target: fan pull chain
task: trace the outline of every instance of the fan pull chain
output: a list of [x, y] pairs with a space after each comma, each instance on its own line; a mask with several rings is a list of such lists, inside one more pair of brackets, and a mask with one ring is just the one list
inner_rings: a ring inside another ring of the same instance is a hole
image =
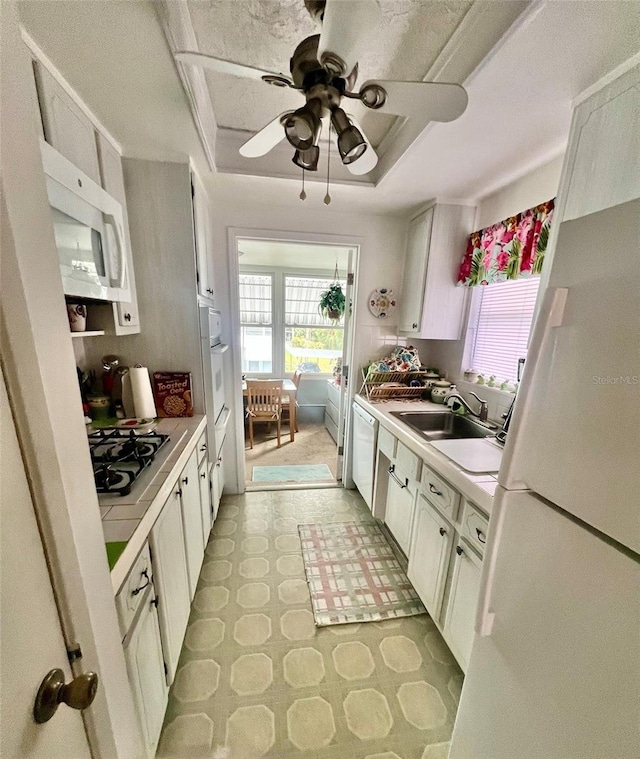
[[304, 188], [305, 186], [305, 171], [303, 167], [302, 172], [302, 189], [299, 196], [300, 200], [303, 201], [306, 199], [307, 195]]
[[331, 140], [332, 126], [330, 122], [329, 127], [328, 143], [327, 156], [327, 189], [326, 194], [324, 198], [324, 204], [328, 206], [331, 202], [331, 197], [329, 192], [330, 176], [330, 156]]

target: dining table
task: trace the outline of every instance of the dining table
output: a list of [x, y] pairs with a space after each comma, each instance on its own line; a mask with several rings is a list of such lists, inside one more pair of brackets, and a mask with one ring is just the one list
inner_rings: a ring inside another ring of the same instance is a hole
[[[297, 407], [296, 402], [298, 389], [295, 384], [291, 379], [270, 378], [263, 380], [267, 382], [282, 382], [282, 400], [284, 404], [288, 403], [290, 419], [291, 439], [294, 440], [294, 434], [297, 425], [296, 412]], [[243, 397], [247, 398], [247, 382], [243, 378], [242, 385]], [[247, 378], [251, 380], [254, 378]]]

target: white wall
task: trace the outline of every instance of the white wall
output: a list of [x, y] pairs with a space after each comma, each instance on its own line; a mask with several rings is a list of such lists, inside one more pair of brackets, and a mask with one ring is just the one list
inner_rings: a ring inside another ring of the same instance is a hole
[[[554, 197], [557, 193], [564, 156], [559, 156], [488, 196], [484, 197], [479, 203], [477, 208], [475, 229], [480, 229], [509, 217]], [[469, 367], [463, 366], [466, 338], [466, 329], [463, 338], [457, 341], [419, 341], [422, 360], [434, 365], [447, 374], [448, 378], [458, 382], [460, 372]]]
[[[399, 293], [404, 265], [406, 221], [400, 218], [353, 213], [323, 206], [321, 197], [309, 198], [304, 204], [298, 200], [276, 199], [247, 203], [234, 192], [224, 191], [225, 184], [220, 177], [208, 177], [212, 220], [216, 300], [223, 314], [228, 316], [231, 307], [230, 292], [238, 287], [236, 282], [230, 282], [228, 260], [228, 229], [235, 228], [278, 231], [283, 233], [283, 239], [295, 239], [296, 234], [311, 235], [332, 234], [361, 245], [359, 272], [356, 285], [357, 301], [354, 311], [356, 322], [355, 354], [352, 371], [353, 383], [360, 388], [360, 368], [385, 351], [385, 340], [395, 342], [397, 320], [394, 316], [382, 322], [370, 314], [367, 307], [368, 294], [375, 288], [388, 287]], [[235, 439], [230, 439], [225, 448], [227, 456], [226, 473], [230, 489], [237, 487], [236, 476]], [[226, 317], [224, 338], [233, 350], [239, 349]], [[233, 376], [228, 365], [227, 385], [230, 389], [239, 380]]]

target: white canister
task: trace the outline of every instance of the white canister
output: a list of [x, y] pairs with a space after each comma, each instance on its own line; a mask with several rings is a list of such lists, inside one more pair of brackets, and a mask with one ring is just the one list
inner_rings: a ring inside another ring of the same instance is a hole
[[431, 400], [436, 403], [444, 404], [445, 398], [450, 391], [451, 383], [446, 380], [437, 380], [433, 385], [431, 391]]

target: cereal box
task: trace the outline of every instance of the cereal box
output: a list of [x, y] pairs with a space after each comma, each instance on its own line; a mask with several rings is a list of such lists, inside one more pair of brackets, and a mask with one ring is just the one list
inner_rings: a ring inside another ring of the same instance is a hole
[[153, 377], [153, 388], [158, 417], [193, 417], [193, 410], [191, 386], [191, 374], [187, 372], [154, 372]]

